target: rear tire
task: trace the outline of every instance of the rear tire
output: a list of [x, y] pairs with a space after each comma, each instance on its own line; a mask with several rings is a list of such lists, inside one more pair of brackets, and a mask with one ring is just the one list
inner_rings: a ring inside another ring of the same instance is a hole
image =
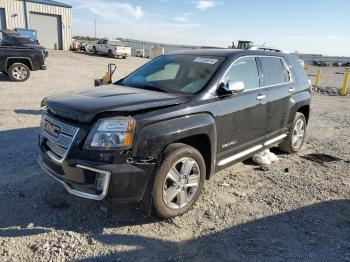
[[25, 64], [19, 63], [15, 63], [11, 65], [8, 70], [8, 75], [12, 81], [21, 82], [23, 82], [27, 80], [30, 76], [30, 70]]
[[295, 153], [299, 151], [303, 145], [306, 133], [306, 119], [303, 113], [297, 112], [294, 119], [292, 127], [288, 136], [283, 140], [281, 144], [279, 144], [279, 149], [287, 153]]
[[97, 55], [97, 51], [95, 45], [93, 48], [93, 54], [96, 55]]
[[201, 193], [206, 175], [206, 168], [204, 159], [198, 150], [190, 146], [184, 144], [176, 143], [167, 147], [163, 155], [163, 158], [159, 169], [156, 175], [152, 194], [154, 211], [159, 218], [169, 218], [181, 215], [189, 211], [194, 205]]

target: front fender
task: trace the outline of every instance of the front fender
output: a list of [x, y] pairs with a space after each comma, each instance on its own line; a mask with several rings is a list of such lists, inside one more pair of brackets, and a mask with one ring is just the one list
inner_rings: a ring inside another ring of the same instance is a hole
[[132, 155], [139, 158], [157, 157], [163, 150], [167, 146], [172, 143], [182, 139], [197, 135], [205, 135], [209, 138], [212, 161], [213, 163], [216, 153], [216, 131], [215, 120], [211, 115], [202, 113], [204, 114], [198, 114], [180, 117], [174, 119], [170, 119], [151, 124], [143, 128], [137, 136], [134, 145]]

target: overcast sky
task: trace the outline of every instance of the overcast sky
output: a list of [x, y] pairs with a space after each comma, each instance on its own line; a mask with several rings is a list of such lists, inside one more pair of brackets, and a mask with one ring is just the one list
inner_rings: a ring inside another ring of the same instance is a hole
[[165, 43], [203, 45], [226, 47], [233, 41], [242, 40], [251, 40], [260, 45], [264, 43], [269, 46], [277, 47], [290, 51], [298, 51], [302, 53], [316, 53], [328, 55], [350, 56], [350, 0], [216, 0], [204, 0], [200, 1], [190, 0], [61, 0], [73, 6], [73, 34], [94, 36], [94, 19], [97, 19], [97, 37], [121, 37]]

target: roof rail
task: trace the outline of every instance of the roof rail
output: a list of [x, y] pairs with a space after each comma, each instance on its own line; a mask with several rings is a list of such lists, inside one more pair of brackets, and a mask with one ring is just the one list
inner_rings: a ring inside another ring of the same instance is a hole
[[288, 53], [288, 52], [281, 50], [283, 49], [275, 48], [271, 47], [263, 46], [252, 45], [247, 48], [247, 50], [260, 50], [264, 51], [275, 52]]

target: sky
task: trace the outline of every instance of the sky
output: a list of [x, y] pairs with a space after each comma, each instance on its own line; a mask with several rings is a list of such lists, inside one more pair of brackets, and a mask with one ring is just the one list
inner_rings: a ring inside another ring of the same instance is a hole
[[73, 6], [73, 35], [94, 36], [94, 19], [96, 19], [97, 29], [97, 37], [119, 37], [164, 43], [228, 47], [233, 41], [242, 40], [252, 40], [254, 44], [275, 47], [291, 52], [308, 53], [341, 56], [350, 56], [350, 0], [196, 0], [61, 0]]

